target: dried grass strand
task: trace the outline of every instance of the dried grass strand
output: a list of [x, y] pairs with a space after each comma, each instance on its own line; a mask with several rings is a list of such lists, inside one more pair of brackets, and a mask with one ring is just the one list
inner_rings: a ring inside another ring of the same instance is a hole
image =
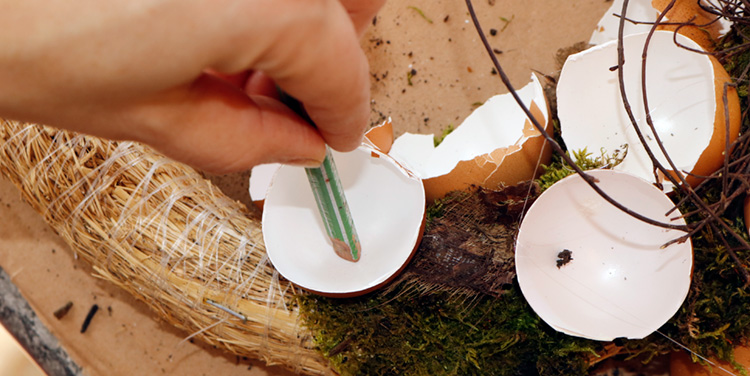
[[[170, 160], [148, 148], [132, 142], [111, 142], [36, 125], [0, 119], [0, 171], [20, 189], [22, 196], [72, 248], [76, 254], [91, 265], [96, 276], [113, 283], [147, 304], [165, 321], [204, 342], [237, 355], [258, 358], [271, 365], [281, 365], [298, 372], [309, 374], [332, 374], [326, 362], [313, 348], [311, 336], [301, 324], [293, 296], [294, 288], [273, 269], [265, 253], [259, 221], [249, 216], [244, 206], [226, 197], [194, 170]], [[247, 320], [242, 320], [206, 301], [211, 301], [246, 316]]]

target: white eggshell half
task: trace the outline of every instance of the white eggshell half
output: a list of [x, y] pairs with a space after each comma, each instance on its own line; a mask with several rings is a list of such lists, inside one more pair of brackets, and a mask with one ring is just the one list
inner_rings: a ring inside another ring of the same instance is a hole
[[[524, 127], [527, 117], [510, 94], [502, 94], [491, 97], [474, 111], [435, 148], [433, 135], [418, 135], [406, 133], [395, 140], [389, 154], [395, 159], [409, 168], [422, 179], [432, 178], [450, 173], [460, 161], [468, 161], [484, 154], [488, 154], [499, 148], [522, 145], [529, 136], [524, 136]], [[527, 108], [531, 106], [532, 101], [536, 102], [544, 118], [539, 121], [546, 120], [548, 115], [543, 89], [536, 75], [532, 74], [530, 83], [517, 91]]]
[[[563, 67], [557, 88], [558, 110], [562, 137], [569, 151], [585, 149], [597, 155], [601, 149], [610, 154], [624, 144], [629, 146], [627, 157], [615, 169], [625, 171], [650, 181], [655, 181], [652, 164], [629, 119], [624, 107], [618, 84], [617, 71], [609, 68], [617, 65], [617, 44], [613, 41], [570, 56]], [[673, 41], [674, 33], [669, 31], [656, 31], [651, 41], [647, 61], [647, 84], [649, 107], [658, 134], [666, 149], [680, 171], [691, 171], [712, 138], [716, 113], [716, 100], [713, 64], [706, 55], [691, 52], [676, 46]], [[647, 34], [635, 34], [624, 37], [625, 60], [624, 79], [627, 96], [637, 122], [658, 160], [669, 170], [669, 166], [646, 122], [641, 83], [641, 55]], [[677, 35], [678, 42], [694, 49], [702, 49], [688, 38]], [[672, 186], [665, 184], [665, 190]]]
[[[522, 293], [536, 313], [546, 322], [558, 331], [571, 335], [597, 340], [608, 341], [620, 337], [643, 338], [656, 330], [673, 316], [687, 296], [690, 284], [692, 267], [692, 248], [690, 240], [661, 249], [662, 245], [685, 234], [677, 230], [670, 230], [647, 224], [626, 214], [604, 200], [576, 174], [561, 180], [542, 194], [531, 207], [521, 223], [516, 246], [516, 271]], [[609, 170], [597, 170], [589, 173], [599, 180], [598, 185], [613, 198], [632, 210], [655, 220], [669, 222], [665, 214], [673, 205], [667, 196], [646, 181], [625, 173]], [[572, 251], [572, 262], [557, 268], [558, 253], [566, 249]], [[685, 224], [683, 219], [670, 222], [675, 224]]]
[[336, 255], [326, 232], [303, 167], [282, 166], [275, 175], [267, 195], [262, 220], [263, 234], [267, 252], [274, 267], [286, 278], [302, 288], [328, 295], [353, 295], [371, 290], [383, 284], [400, 271], [410, 258], [420, 237], [425, 213], [425, 195], [421, 180], [412, 176], [386, 155], [365, 146], [349, 153], [332, 152], [361, 244], [361, 257], [358, 262], [347, 261]]

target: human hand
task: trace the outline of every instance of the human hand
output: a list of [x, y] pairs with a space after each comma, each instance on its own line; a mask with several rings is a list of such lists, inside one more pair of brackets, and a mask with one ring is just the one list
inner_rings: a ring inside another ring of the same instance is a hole
[[[323, 161], [325, 143], [338, 150], [347, 151], [358, 147], [369, 117], [369, 67], [357, 40], [385, 0], [337, 0], [155, 1], [104, 2], [89, 0], [70, 2], [43, 0], [0, 0], [0, 21], [4, 26], [0, 39], [0, 116], [55, 126], [113, 139], [142, 141], [173, 158], [211, 172], [219, 173], [243, 170], [257, 164], [275, 162], [309, 165]], [[276, 85], [302, 102], [319, 129], [312, 128], [274, 98]]]

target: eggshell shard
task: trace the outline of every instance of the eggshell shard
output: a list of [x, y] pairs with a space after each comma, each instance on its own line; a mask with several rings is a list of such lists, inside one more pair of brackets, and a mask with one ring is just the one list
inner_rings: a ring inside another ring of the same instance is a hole
[[[698, 26], [692, 26], [684, 25], [678, 29], [678, 25], [660, 25], [657, 29], [673, 31], [677, 30], [681, 34], [693, 39], [705, 49], [712, 50], [716, 41], [730, 30], [732, 21], [722, 18], [718, 18], [701, 7], [696, 0], [677, 0], [672, 8], [665, 16], [661, 23], [691, 23]], [[636, 23], [625, 20], [623, 35], [630, 35], [649, 31], [661, 12], [662, 12], [672, 0], [630, 0], [626, 14], [627, 20], [638, 21]], [[589, 41], [593, 46], [616, 40], [619, 32], [620, 14], [622, 14], [623, 0], [614, 0], [611, 6], [600, 20]], [[704, 6], [711, 7], [706, 4], [703, 0]]]
[[[516, 247], [516, 271], [522, 293], [536, 313], [556, 330], [570, 335], [597, 340], [608, 341], [621, 337], [637, 339], [649, 335], [670, 319], [679, 308], [687, 295], [690, 285], [692, 266], [692, 248], [690, 240], [661, 248], [666, 243], [685, 234], [679, 231], [653, 226], [629, 216], [604, 200], [578, 175], [572, 175], [560, 181], [544, 192], [530, 208], [520, 226]], [[670, 222], [665, 213], [674, 206], [667, 196], [646, 181], [625, 173], [609, 170], [589, 171], [603, 190], [623, 205], [654, 220]], [[570, 261], [558, 267], [560, 252], [570, 250]], [[680, 218], [671, 222], [685, 225], [684, 219]]]
[[[724, 85], [730, 83], [729, 75], [713, 57], [689, 51], [675, 45], [673, 41], [674, 33], [667, 31], [656, 31], [651, 39], [647, 57], [647, 90], [652, 119], [662, 143], [679, 170], [699, 175], [709, 175], [724, 164], [725, 141], [727, 136], [724, 106]], [[620, 92], [617, 69], [609, 69], [617, 64], [617, 42], [613, 41], [570, 56], [563, 67], [557, 88], [558, 108], [562, 137], [568, 149], [610, 153], [628, 144], [628, 154], [615, 169], [629, 172], [646, 180], [664, 182], [666, 190], [671, 187], [664, 176], [655, 178], [651, 161], [639, 140], [626, 112]], [[641, 79], [641, 56], [647, 33], [625, 36], [624, 41], [625, 62], [623, 69], [626, 94], [636, 120], [657, 160], [669, 169], [668, 163], [646, 122]], [[727, 86], [727, 105], [729, 117], [729, 141], [734, 141], [739, 134], [740, 122], [739, 98], [734, 88]], [[678, 42], [691, 48], [700, 49], [698, 45], [687, 37], [676, 35]], [[698, 176], [687, 176], [686, 181], [693, 186], [701, 180]]]
[[425, 196], [421, 180], [410, 174], [386, 155], [368, 147], [361, 147], [350, 153], [333, 153], [352, 216], [359, 236], [362, 254], [358, 262], [354, 263], [341, 259], [334, 252], [318, 210], [304, 170], [298, 167], [282, 166], [276, 174], [267, 195], [262, 221], [264, 239], [269, 258], [276, 269], [286, 278], [302, 288], [325, 295], [334, 296], [352, 296], [371, 291], [383, 285], [396, 275], [409, 260], [421, 237], [425, 213]]
[[[663, 30], [676, 31], [688, 37], [698, 43], [704, 49], [710, 51], [714, 49], [717, 40], [729, 31], [731, 24], [728, 20], [720, 17], [717, 21], [717, 16], [708, 12], [695, 0], [676, 0], [674, 6], [666, 14], [664, 19], [672, 25], [660, 25], [658, 30]], [[652, 4], [659, 12], [663, 12], [672, 0], [653, 0]], [[707, 1], [700, 1], [704, 7], [710, 7]], [[682, 26], [675, 24], [686, 24]]]
[[[534, 126], [509, 93], [492, 97], [469, 116], [435, 148], [433, 135], [416, 135], [407, 133], [395, 140], [388, 154], [423, 179], [428, 202], [443, 197], [450, 191], [467, 189], [473, 185], [494, 189], [504, 185], [513, 185], [535, 177], [541, 165], [548, 163], [551, 156], [551, 147], [546, 147], [546, 140]], [[549, 111], [543, 89], [536, 76], [532, 74], [531, 83], [518, 91], [519, 96], [545, 130], [550, 133]]]
[[[653, 25], [647, 24], [656, 20], [658, 13], [651, 3], [651, 0], [629, 0], [626, 16], [630, 20], [640, 21], [646, 23], [640, 23], [624, 22], [624, 28], [623, 35], [635, 34], [649, 31]], [[618, 36], [620, 19], [619, 15], [621, 14], [624, 0], [613, 0], [611, 6], [605, 13], [598, 23], [589, 41], [590, 44], [597, 45], [616, 40]]]
[[379, 125], [372, 128], [365, 133], [365, 143], [375, 148], [381, 152], [387, 154], [389, 152], [394, 141], [393, 129], [392, 124], [392, 120], [389, 118]]
[[254, 204], [261, 210], [263, 210], [266, 193], [274, 175], [281, 166], [281, 164], [275, 163], [259, 165], [253, 167], [249, 179], [249, 194]]

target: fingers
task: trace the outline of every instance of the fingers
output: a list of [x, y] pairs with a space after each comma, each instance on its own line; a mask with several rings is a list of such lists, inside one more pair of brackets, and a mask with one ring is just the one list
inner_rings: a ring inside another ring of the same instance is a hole
[[261, 72], [253, 72], [246, 81], [243, 88], [248, 95], [260, 95], [276, 99], [279, 99], [279, 93], [275, 83], [266, 75]]
[[360, 144], [369, 119], [369, 67], [348, 13], [337, 0], [321, 0], [323, 1], [294, 2], [297, 7], [306, 6], [311, 8], [298, 11], [306, 17], [295, 18], [294, 22], [282, 25], [279, 31], [284, 33], [283, 43], [271, 43], [263, 55], [264, 59], [254, 66], [266, 74], [284, 90], [302, 103], [327, 143], [333, 148], [342, 151], [351, 151]]
[[139, 124], [142, 128], [124, 138], [133, 138], [151, 145], [172, 158], [213, 173], [225, 173], [244, 170], [258, 164], [276, 162], [310, 167], [321, 163], [325, 155], [325, 144], [318, 132], [281, 104], [273, 99], [260, 96], [249, 97], [242, 91], [215, 76], [205, 74], [192, 85], [179, 88], [124, 110], [121, 118], [127, 119], [126, 123]]
[[385, 0], [339, 0], [348, 13], [351, 18], [357, 32], [359, 36], [362, 36], [372, 20], [385, 3]]

